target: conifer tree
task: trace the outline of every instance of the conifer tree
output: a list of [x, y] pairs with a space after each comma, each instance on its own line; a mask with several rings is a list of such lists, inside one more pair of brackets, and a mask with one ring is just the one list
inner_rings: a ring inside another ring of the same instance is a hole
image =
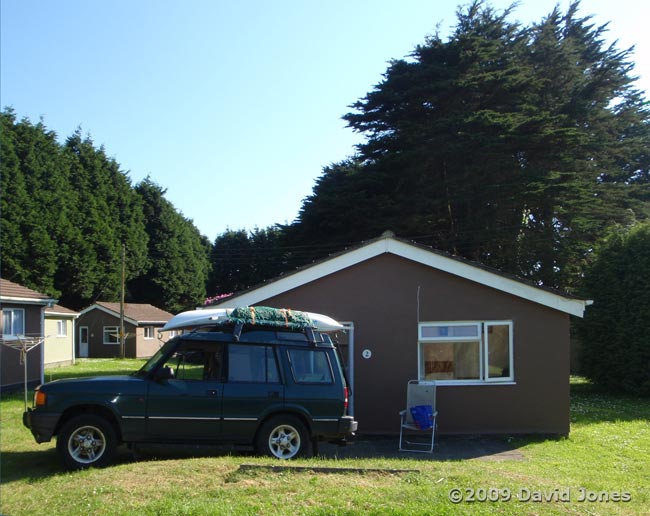
[[148, 254], [151, 267], [129, 282], [129, 294], [134, 299], [154, 305], [174, 313], [187, 309], [193, 309], [202, 303], [206, 296], [206, 283], [209, 269], [208, 246], [206, 241], [190, 221], [177, 212], [174, 207], [164, 196], [165, 191], [148, 177], [134, 188], [143, 202], [146, 231], [148, 238]]
[[600, 246], [593, 261], [586, 271], [582, 294], [595, 302], [587, 308], [584, 320], [578, 324], [580, 340], [580, 362], [583, 373], [599, 385], [609, 390], [637, 395], [650, 396], [650, 296], [650, 221], [635, 224], [630, 229], [615, 228]]
[[456, 28], [447, 41], [432, 35], [406, 59], [392, 60], [380, 83], [355, 105], [343, 119], [365, 138], [353, 159], [327, 167], [303, 206], [297, 222], [287, 229], [303, 245], [324, 238], [358, 241], [379, 236], [385, 229], [552, 287], [571, 288], [579, 283], [581, 266], [606, 226], [648, 216], [650, 113], [631, 77], [631, 50], [619, 50], [602, 42], [607, 27], [594, 27], [589, 17], [579, 18], [577, 1], [563, 14], [557, 8], [539, 23], [526, 28], [509, 21], [511, 10], [499, 13], [479, 0], [459, 10]]

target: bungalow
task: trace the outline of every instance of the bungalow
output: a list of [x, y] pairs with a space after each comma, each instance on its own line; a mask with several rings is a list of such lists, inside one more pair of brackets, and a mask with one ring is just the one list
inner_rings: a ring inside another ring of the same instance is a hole
[[[98, 302], [81, 311], [77, 323], [78, 332], [77, 349], [77, 357], [107, 358], [120, 356], [120, 303]], [[170, 335], [166, 334], [159, 335], [157, 331], [174, 315], [149, 304], [124, 303], [125, 356], [132, 358], [148, 357], [154, 354]]]
[[43, 383], [44, 345], [43, 347], [45, 321], [44, 314], [46, 307], [51, 307], [56, 303], [56, 299], [5, 279], [0, 279], [0, 307], [2, 311], [2, 344], [0, 348], [0, 386], [4, 389], [22, 386], [25, 379], [24, 363], [20, 348], [27, 350], [27, 374], [26, 380], [28, 384]]
[[398, 410], [404, 409], [407, 383], [411, 379], [436, 380], [439, 431], [446, 434], [569, 434], [570, 316], [582, 317], [587, 301], [560, 292], [538, 287], [477, 264], [398, 239], [388, 232], [379, 238], [221, 301], [213, 307], [264, 305], [324, 313], [344, 322], [347, 331], [339, 339], [352, 387], [351, 407], [359, 424], [359, 432], [367, 434], [390, 434], [399, 432]]
[[75, 321], [79, 314], [63, 306], [57, 304], [51, 307], [46, 307], [45, 312], [45, 323], [44, 364], [45, 368], [74, 364], [75, 360], [75, 348], [74, 344], [75, 326]]

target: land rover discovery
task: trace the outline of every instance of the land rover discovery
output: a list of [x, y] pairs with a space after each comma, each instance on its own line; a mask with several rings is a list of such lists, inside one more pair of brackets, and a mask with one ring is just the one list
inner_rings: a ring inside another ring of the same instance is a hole
[[318, 324], [306, 316], [296, 322], [297, 312], [264, 310], [265, 318], [255, 317], [255, 310], [246, 307], [238, 312], [229, 311], [224, 317], [209, 317], [178, 324], [185, 329], [196, 324], [195, 329], [169, 340], [136, 372], [129, 376], [111, 376], [53, 381], [36, 387], [33, 407], [24, 412], [23, 421], [38, 443], [50, 441], [53, 436], [57, 436], [57, 449], [67, 469], [105, 466], [113, 460], [118, 445], [144, 443], [213, 444], [221, 443], [252, 444], [258, 452], [282, 459], [312, 456], [319, 440], [346, 444], [357, 429], [357, 422], [347, 413], [349, 390], [336, 348], [328, 334], [319, 330]]

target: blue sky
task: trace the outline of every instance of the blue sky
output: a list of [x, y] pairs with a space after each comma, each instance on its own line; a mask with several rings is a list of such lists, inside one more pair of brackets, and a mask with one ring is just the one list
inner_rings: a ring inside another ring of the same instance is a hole
[[[167, 190], [166, 197], [211, 240], [227, 229], [263, 227], [292, 221], [323, 167], [352, 155], [359, 139], [340, 118], [379, 81], [390, 59], [404, 57], [438, 27], [444, 39], [454, 24], [456, 7], [467, 2], [442, 0], [230, 0], [1, 0], [0, 106], [13, 106], [19, 118], [27, 117], [36, 123], [42, 115], [45, 125], [63, 140], [79, 127], [116, 159], [135, 184], [147, 176]], [[644, 0], [582, 0], [580, 15], [593, 14], [598, 25], [610, 21], [609, 37], [622, 49], [635, 45], [635, 72], [642, 77], [636, 86], [650, 93], [650, 3]], [[557, 4], [551, 0], [522, 1], [511, 17], [527, 24], [538, 21]], [[502, 10], [512, 2], [495, 0], [490, 5]], [[565, 11], [569, 1], [556, 2]]]

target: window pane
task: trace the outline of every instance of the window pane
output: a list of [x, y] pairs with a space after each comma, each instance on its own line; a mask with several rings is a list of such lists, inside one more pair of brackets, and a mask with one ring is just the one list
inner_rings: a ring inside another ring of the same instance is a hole
[[192, 381], [200, 381], [205, 380], [218, 381], [222, 381], [223, 351], [223, 345], [209, 345], [203, 344], [198, 346], [194, 343], [190, 341], [185, 341], [179, 347], [175, 353], [164, 362], [163, 367], [171, 368], [174, 374], [175, 380]]
[[24, 309], [3, 309], [3, 334], [13, 336], [24, 335], [25, 331], [24, 322]]
[[480, 353], [478, 341], [461, 341], [459, 342], [445, 342], [425, 343], [421, 344], [421, 355], [422, 369], [425, 380], [473, 380], [480, 379]]
[[17, 309], [13, 311], [13, 335], [24, 335], [25, 331], [25, 326], [24, 313], [25, 313], [23, 309]]
[[[206, 361], [208, 354], [202, 351], [184, 351], [173, 355], [170, 361], [175, 364], [176, 369], [175, 378], [178, 380], [203, 380], [204, 378], [206, 367]], [[175, 366], [170, 364], [171, 368]]]
[[294, 380], [298, 383], [331, 383], [333, 382], [330, 364], [326, 352], [315, 350], [290, 350], [289, 353]]
[[421, 331], [421, 337], [424, 338], [469, 337], [478, 337], [479, 335], [478, 326], [474, 324], [472, 325], [448, 325], [422, 326]]
[[510, 377], [510, 329], [509, 325], [487, 325], [487, 332], [488, 370], [487, 372], [488, 378], [506, 378]]
[[279, 373], [275, 356], [273, 349], [267, 346], [266, 351], [267, 380], [270, 383], [279, 383], [280, 380]]
[[11, 335], [13, 334], [12, 329], [13, 329], [12, 322], [13, 320], [12, 315], [12, 311], [10, 310], [3, 310], [3, 334], [6, 335]]
[[104, 327], [103, 332], [103, 344], [120, 344], [119, 335], [119, 327]]
[[279, 377], [275, 358], [271, 349], [265, 346], [229, 345], [228, 381], [233, 382], [251, 382], [260, 383], [279, 382]]

